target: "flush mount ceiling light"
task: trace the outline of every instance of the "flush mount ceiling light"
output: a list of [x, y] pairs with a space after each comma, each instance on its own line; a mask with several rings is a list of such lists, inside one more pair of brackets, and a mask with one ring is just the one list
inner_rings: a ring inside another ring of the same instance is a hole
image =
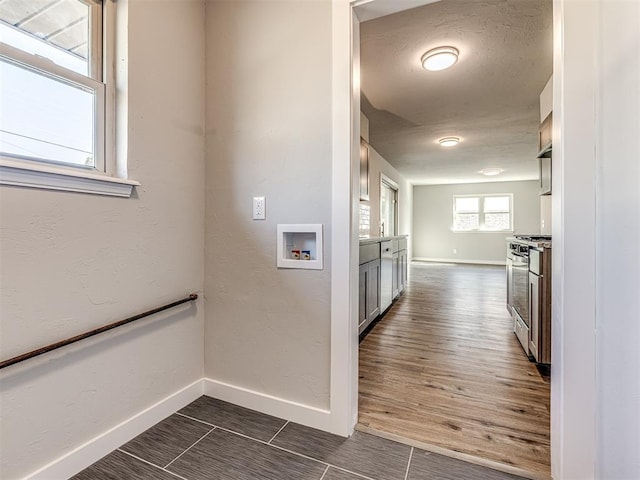
[[491, 167], [493, 168], [487, 168], [480, 171], [480, 172], [486, 176], [494, 176], [499, 174], [503, 172], [503, 169], [499, 168]]
[[446, 137], [439, 139], [438, 142], [441, 146], [446, 147], [451, 147], [456, 145], [460, 142], [460, 138], [458, 137]]
[[458, 59], [459, 51], [453, 47], [438, 47], [427, 52], [422, 56], [421, 61], [423, 68], [430, 71], [439, 71], [450, 67], [456, 63]]

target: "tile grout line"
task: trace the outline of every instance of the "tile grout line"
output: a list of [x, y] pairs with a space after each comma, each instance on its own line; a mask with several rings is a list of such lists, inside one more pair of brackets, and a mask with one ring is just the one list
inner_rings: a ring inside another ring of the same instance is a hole
[[347, 472], [367, 480], [376, 480], [372, 478], [367, 476], [327, 462], [303, 454], [274, 444], [270, 444], [262, 440], [228, 429], [223, 427], [217, 426], [217, 429], [260, 443], [266, 446], [274, 448], [300, 457], [322, 464], [329, 466], [342, 471]]
[[330, 467], [331, 466], [327, 465], [322, 475], [319, 480], [323, 480], [325, 477]]
[[116, 451], [118, 451], [127, 455], [144, 463], [152, 466], [183, 480], [187, 480], [186, 478], [179, 475], [173, 472], [169, 471], [162, 467], [142, 458], [135, 455], [120, 448], [117, 448]]
[[290, 453], [297, 456], [323, 464], [341, 471], [355, 475], [366, 480], [376, 480], [367, 476], [327, 462], [302, 454], [271, 443], [281, 430], [290, 422], [288, 420], [285, 424], [268, 442], [246, 435], [224, 427], [219, 426], [179, 412], [174, 413], [200, 423], [213, 427], [211, 431], [217, 429], [251, 440], [276, 449]]
[[194, 446], [213, 431], [217, 428], [215, 426], [203, 435], [195, 442], [165, 466], [164, 469], [167, 469], [168, 467], [182, 456]]
[[409, 475], [412, 458], [414, 451], [414, 447], [412, 446], [411, 448], [409, 457], [406, 469], [404, 480], [408, 480], [408, 475]]
[[217, 427], [217, 425], [211, 423], [203, 420], [198, 419], [194, 417], [189, 416], [179, 412], [176, 412], [175, 414], [203, 424], [213, 427]]
[[267, 443], [267, 444], [271, 445], [271, 443], [276, 437], [290, 422], [287, 420], [283, 426], [279, 429]]

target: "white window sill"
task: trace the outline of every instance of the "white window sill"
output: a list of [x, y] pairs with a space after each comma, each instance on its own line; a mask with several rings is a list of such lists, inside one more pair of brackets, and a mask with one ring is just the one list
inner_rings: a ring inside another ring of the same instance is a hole
[[33, 188], [67, 191], [101, 195], [124, 197], [130, 197], [134, 187], [141, 184], [137, 181], [118, 178], [98, 173], [48, 165], [23, 162], [3, 157], [0, 161], [0, 185], [9, 185]]

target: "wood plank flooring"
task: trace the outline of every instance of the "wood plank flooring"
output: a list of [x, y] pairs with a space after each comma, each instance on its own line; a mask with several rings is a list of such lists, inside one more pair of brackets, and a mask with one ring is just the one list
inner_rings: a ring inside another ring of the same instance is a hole
[[532, 478], [550, 478], [550, 450], [549, 421], [550, 387], [548, 377], [543, 377], [525, 355], [513, 333], [512, 322], [505, 308], [506, 282], [504, 267], [426, 263], [412, 263], [407, 290], [360, 344], [359, 367], [359, 427], [371, 430], [496, 462], [529, 472]]

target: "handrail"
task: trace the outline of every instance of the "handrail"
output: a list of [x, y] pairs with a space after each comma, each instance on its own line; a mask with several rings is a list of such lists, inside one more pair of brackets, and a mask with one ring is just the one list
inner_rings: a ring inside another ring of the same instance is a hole
[[66, 339], [37, 349], [21, 355], [0, 362], [0, 369], [1, 369], [26, 360], [49, 352], [76, 342], [143, 318], [160, 312], [190, 301], [194, 301], [198, 298], [198, 294], [192, 293], [187, 297], [153, 309], [103, 326], [92, 330]]

